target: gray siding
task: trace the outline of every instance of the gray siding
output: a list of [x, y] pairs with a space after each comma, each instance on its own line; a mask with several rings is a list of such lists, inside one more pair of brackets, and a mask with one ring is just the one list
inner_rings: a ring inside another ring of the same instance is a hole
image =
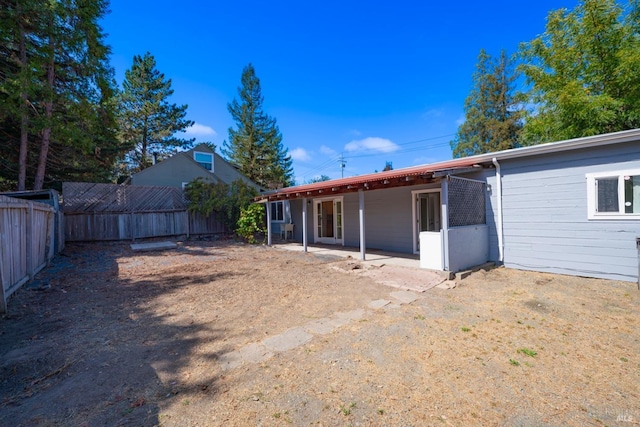
[[199, 177], [203, 178], [206, 182], [218, 182], [216, 176], [205, 169], [201, 167], [183, 154], [178, 154], [142, 171], [132, 176], [131, 181], [132, 185], [167, 186], [182, 188], [182, 183], [191, 181]]
[[[429, 188], [439, 188], [439, 184], [428, 186], [422, 185], [364, 192], [365, 210], [365, 221], [366, 249], [379, 249], [404, 253], [413, 253], [413, 245], [412, 203], [411, 191]], [[358, 192], [343, 194], [343, 206], [344, 246], [359, 247], [359, 199]], [[309, 243], [313, 243], [313, 201], [308, 207], [308, 232]], [[301, 205], [295, 207], [292, 201], [292, 213], [295, 223], [297, 218], [302, 218]], [[303, 234], [296, 232], [296, 238], [301, 240]]]
[[[207, 146], [203, 144], [200, 144], [189, 151], [178, 153], [132, 176], [131, 181], [132, 185], [170, 186], [175, 187], [182, 188], [182, 183], [191, 181], [197, 178], [201, 178], [208, 182], [216, 183], [221, 181], [226, 184], [230, 184], [237, 180], [241, 180], [259, 190], [258, 186], [243, 175], [238, 170]], [[202, 167], [193, 159], [194, 151], [209, 153], [213, 154], [213, 171], [210, 172]]]
[[413, 238], [412, 205], [411, 191], [419, 187], [400, 187], [391, 189], [365, 192], [365, 221], [366, 247], [372, 249], [379, 249], [405, 253], [413, 253]]
[[241, 180], [257, 189], [258, 189], [258, 186], [247, 178], [242, 174], [234, 167], [226, 161], [220, 156], [216, 153], [212, 153], [214, 154], [214, 161], [213, 174], [226, 184], [230, 184], [237, 180]]
[[499, 255], [497, 231], [497, 208], [496, 187], [495, 170], [491, 168], [489, 169], [482, 169], [481, 171], [470, 174], [459, 175], [466, 178], [484, 181], [491, 187], [486, 192], [486, 223], [489, 227], [488, 242], [489, 240], [489, 261], [498, 262], [499, 260]]
[[[302, 242], [303, 237], [302, 224], [302, 215], [303, 203], [302, 199], [297, 199], [293, 200], [290, 200], [291, 219], [294, 224], [294, 240], [298, 242]], [[309, 232], [312, 231], [312, 227], [308, 227], [307, 236], [309, 236]], [[306, 220], [309, 221], [310, 219], [310, 215], [308, 211], [309, 218]], [[307, 242], [311, 244], [311, 241]]]
[[[587, 188], [585, 174], [625, 169], [640, 168], [640, 142], [628, 144], [512, 160], [502, 161], [504, 251], [504, 263], [506, 267], [576, 275], [635, 281], [638, 273], [638, 261], [635, 240], [640, 234], [640, 220], [587, 220]], [[495, 178], [488, 180], [493, 189], [488, 210], [493, 218], [496, 207], [495, 192]], [[497, 259], [497, 240], [491, 240], [491, 259]], [[495, 236], [495, 223], [492, 223], [491, 237]]]

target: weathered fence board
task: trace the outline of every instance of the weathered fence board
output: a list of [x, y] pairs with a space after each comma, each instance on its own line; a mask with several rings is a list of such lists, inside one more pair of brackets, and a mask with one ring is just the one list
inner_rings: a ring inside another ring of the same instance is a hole
[[205, 235], [225, 233], [229, 231], [221, 221], [217, 220], [215, 213], [207, 217], [187, 211], [187, 206], [180, 189], [172, 187], [128, 186], [109, 184], [77, 183], [63, 183], [63, 188], [65, 223], [65, 239], [69, 241], [100, 241], [131, 240], [155, 237], [191, 235]]
[[43, 268], [54, 255], [55, 227], [55, 209], [47, 204], [16, 199], [0, 195], [0, 241], [2, 245], [0, 252], [0, 312], [7, 312], [7, 299], [21, 286], [29, 280], [39, 271]]

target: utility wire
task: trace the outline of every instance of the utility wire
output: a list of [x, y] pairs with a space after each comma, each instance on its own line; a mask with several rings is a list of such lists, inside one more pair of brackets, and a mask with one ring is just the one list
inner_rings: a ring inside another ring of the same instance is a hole
[[[344, 169], [345, 159], [354, 159], [367, 157], [386, 156], [391, 156], [395, 155], [441, 147], [449, 145], [449, 141], [440, 143], [430, 144], [423, 146], [402, 149], [393, 152], [385, 153], [378, 152], [369, 154], [362, 154], [346, 156], [342, 154], [333, 156], [329, 159], [316, 166], [314, 166], [307, 170], [304, 175], [315, 175], [333, 166], [337, 161], [339, 164], [343, 175]], [[454, 136], [456, 134], [448, 134], [401, 143], [396, 143], [397, 146], [407, 146]], [[377, 150], [374, 148], [366, 148], [359, 151], [372, 151]]]

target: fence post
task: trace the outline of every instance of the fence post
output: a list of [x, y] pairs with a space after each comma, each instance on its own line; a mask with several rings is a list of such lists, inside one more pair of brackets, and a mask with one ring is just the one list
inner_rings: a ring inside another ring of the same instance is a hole
[[4, 258], [0, 256], [0, 313], [7, 313], [7, 303], [5, 287], [6, 284], [4, 278]]
[[25, 222], [26, 226], [26, 262], [27, 274], [30, 280], [32, 280], [34, 276], [34, 272], [33, 247], [33, 235], [34, 223], [33, 206], [33, 202], [29, 201], [27, 203], [28, 205], [26, 218]]
[[48, 217], [48, 249], [47, 260], [47, 264], [52, 260], [55, 254], [56, 237], [55, 222], [55, 211], [49, 212]]
[[131, 198], [133, 191], [134, 190], [129, 187], [131, 186], [125, 186], [125, 192], [126, 196], [125, 198], [126, 202], [129, 206], [130, 210], [130, 228], [131, 238], [134, 243], [135, 241], [135, 231], [134, 210], [134, 206], [132, 202]]
[[190, 213], [187, 209], [184, 214], [184, 216], [186, 223], [186, 235], [187, 241], [190, 237]]

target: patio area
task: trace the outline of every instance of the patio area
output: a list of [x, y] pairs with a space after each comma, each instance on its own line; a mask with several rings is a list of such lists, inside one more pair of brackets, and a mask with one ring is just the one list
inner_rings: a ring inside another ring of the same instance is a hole
[[[378, 266], [389, 265], [419, 269], [420, 265], [419, 255], [401, 253], [367, 249], [365, 258], [365, 261], [360, 261], [360, 250], [356, 247], [314, 244], [307, 246], [307, 252], [311, 253], [319, 257], [332, 257], [338, 259], [352, 258], [361, 262], [366, 265]], [[272, 244], [274, 248], [292, 251], [304, 251], [303, 245], [299, 243], [282, 241]], [[445, 272], [436, 272], [445, 274]]]

